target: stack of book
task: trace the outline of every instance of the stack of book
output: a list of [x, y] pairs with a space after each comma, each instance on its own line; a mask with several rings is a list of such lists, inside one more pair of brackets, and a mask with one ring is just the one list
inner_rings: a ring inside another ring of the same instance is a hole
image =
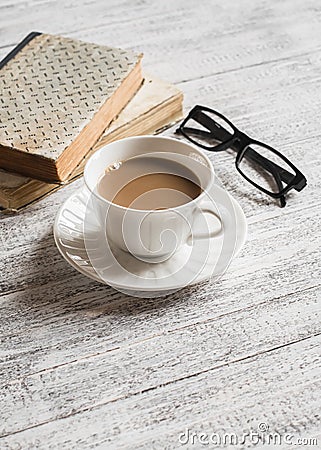
[[141, 65], [142, 55], [129, 51], [87, 43], [64, 37], [31, 32], [0, 64], [1, 98], [0, 152], [0, 209], [5, 210], [19, 210], [81, 176], [87, 159], [100, 147], [117, 139], [131, 136], [156, 133], [179, 120], [182, 116], [183, 95], [175, 86], [142, 73]]

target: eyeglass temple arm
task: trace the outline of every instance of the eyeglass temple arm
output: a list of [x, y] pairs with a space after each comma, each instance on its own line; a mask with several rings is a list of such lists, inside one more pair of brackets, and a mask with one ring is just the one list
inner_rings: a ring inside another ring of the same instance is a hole
[[[274, 173], [274, 177], [275, 179], [277, 184], [280, 191], [283, 189], [283, 186], [280, 178], [278, 173], [276, 172]], [[283, 195], [279, 197], [281, 207], [285, 207], [286, 206], [286, 202], [285, 195]]]
[[258, 163], [266, 169], [272, 173], [269, 169], [269, 168], [273, 169], [273, 174], [277, 173], [281, 180], [288, 184], [289, 183], [293, 180], [294, 175], [290, 173], [273, 162], [257, 153], [257, 152], [250, 147], [249, 147], [246, 152], [246, 157], [253, 161], [254, 161]]
[[[281, 192], [283, 188], [282, 182], [281, 180], [280, 173], [273, 167], [274, 163], [269, 160], [265, 158], [264, 157], [265, 161], [263, 167], [269, 172], [272, 174], [279, 189], [279, 192]], [[279, 197], [281, 207], [285, 207], [286, 206], [286, 202], [284, 194]], [[251, 150], [254, 152], [252, 149]]]
[[[208, 116], [209, 115], [202, 113], [204, 112], [198, 110], [193, 114], [193, 118], [196, 120], [210, 131], [210, 134], [214, 133], [213, 128], [214, 126], [215, 128], [215, 137], [223, 141], [232, 137], [232, 134], [222, 127], [214, 120]], [[202, 129], [198, 131], [202, 132]]]

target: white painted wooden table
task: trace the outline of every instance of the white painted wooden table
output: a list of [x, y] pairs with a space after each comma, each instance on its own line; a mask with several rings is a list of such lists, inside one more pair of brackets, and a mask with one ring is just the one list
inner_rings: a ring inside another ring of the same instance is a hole
[[18, 215], [1, 217], [0, 380], [0, 449], [63, 449], [180, 448], [186, 440], [187, 428], [193, 436], [183, 448], [203, 448], [207, 438], [213, 441], [207, 448], [214, 448], [218, 438], [212, 434], [236, 433], [239, 445], [226, 444], [227, 449], [254, 446], [256, 438], [240, 443], [243, 432], [266, 426], [271, 434], [280, 433], [283, 442], [263, 448], [294, 448], [284, 440], [289, 435], [298, 448], [321, 448], [320, 408], [321, 404], [321, 333], [320, 286], [321, 150], [321, 3], [316, 0], [202, 1], [174, 1], [84, 0], [60, 2], [52, 0], [1, 0], [1, 56], [5, 55], [24, 35], [33, 30], [62, 34], [90, 41], [136, 49], [145, 52], [144, 66], [149, 72], [175, 83], [185, 92], [185, 110], [198, 103], [218, 109], [249, 134], [278, 148], [298, 165], [308, 178], [308, 187], [299, 194], [290, 194], [287, 208], [283, 209], [247, 184], [236, 171], [230, 154], [210, 155], [221, 181], [243, 207], [249, 222], [249, 234], [246, 246], [220, 282], [202, 284], [164, 298], [149, 300], [130, 298], [80, 275], [62, 259], [54, 245], [52, 227], [55, 214], [63, 201], [81, 186], [81, 179]]

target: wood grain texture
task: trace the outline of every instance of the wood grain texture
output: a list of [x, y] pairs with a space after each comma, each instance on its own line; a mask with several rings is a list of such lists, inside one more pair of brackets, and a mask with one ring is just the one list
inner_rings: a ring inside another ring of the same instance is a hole
[[[72, 399], [72, 409], [78, 412], [87, 408], [116, 401], [126, 397], [205, 372], [241, 359], [246, 359], [319, 333], [321, 311], [318, 301], [321, 289], [319, 288], [306, 290], [303, 297], [301, 293], [292, 294], [272, 302], [260, 304], [213, 318], [209, 317], [203, 322], [180, 326], [176, 323], [173, 329], [171, 325], [165, 330], [143, 336], [141, 340], [132, 343], [129, 336], [125, 344], [116, 344], [98, 354], [89, 354], [79, 359], [37, 372], [7, 385], [2, 399], [7, 408], [1, 411], [3, 427], [0, 434], [10, 434], [37, 424], [68, 416], [70, 412], [70, 400]], [[14, 402], [19, 411], [19, 419], [11, 406]], [[168, 348], [174, 348], [173, 354], [168, 355]], [[38, 409], [34, 411], [34, 402], [38, 403]], [[189, 365], [181, 364], [184, 360], [189, 361]], [[70, 378], [74, 382], [70, 386]], [[229, 335], [232, 328], [233, 334]]]
[[[192, 432], [219, 433], [229, 430], [239, 435], [265, 421], [271, 431], [318, 439], [317, 449], [321, 446], [320, 417], [321, 381], [320, 377], [321, 295], [320, 245], [321, 197], [320, 176], [321, 158], [319, 149], [321, 113], [321, 5], [315, 0], [231, 2], [179, 0], [175, 2], [95, 0], [72, 2], [5, 0], [1, 2], [0, 57], [4, 55], [30, 30], [58, 33], [100, 44], [119, 46], [145, 52], [144, 66], [155, 75], [176, 83], [184, 91], [186, 111], [195, 104], [205, 104], [226, 114], [245, 132], [278, 148], [296, 164], [308, 178], [308, 185], [302, 192], [289, 195], [289, 205], [283, 209], [241, 179], [234, 167], [233, 154], [209, 154], [220, 181], [240, 203], [248, 218], [249, 234], [247, 244], [218, 283], [206, 282], [161, 299], [134, 299], [83, 277], [66, 264], [53, 244], [52, 225], [59, 206], [83, 184], [79, 180], [20, 213], [0, 217], [1, 256], [0, 261], [0, 449], [123, 449], [180, 449], [179, 434], [189, 428]], [[184, 448], [204, 448], [198, 443]], [[173, 129], [165, 133], [173, 137]]]

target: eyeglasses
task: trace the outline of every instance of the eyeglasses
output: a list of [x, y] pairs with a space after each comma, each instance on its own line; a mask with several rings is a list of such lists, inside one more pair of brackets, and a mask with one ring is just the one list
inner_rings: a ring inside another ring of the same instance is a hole
[[225, 150], [229, 148], [237, 152], [235, 163], [237, 170], [247, 181], [266, 194], [276, 199], [280, 199], [281, 208], [286, 205], [285, 195], [292, 189], [300, 191], [306, 186], [307, 181], [304, 175], [284, 156], [278, 151], [266, 144], [251, 138], [239, 130], [225, 117], [221, 114], [209, 108], [197, 105], [192, 109], [175, 132], [181, 134], [191, 142], [204, 149], [217, 152]]

